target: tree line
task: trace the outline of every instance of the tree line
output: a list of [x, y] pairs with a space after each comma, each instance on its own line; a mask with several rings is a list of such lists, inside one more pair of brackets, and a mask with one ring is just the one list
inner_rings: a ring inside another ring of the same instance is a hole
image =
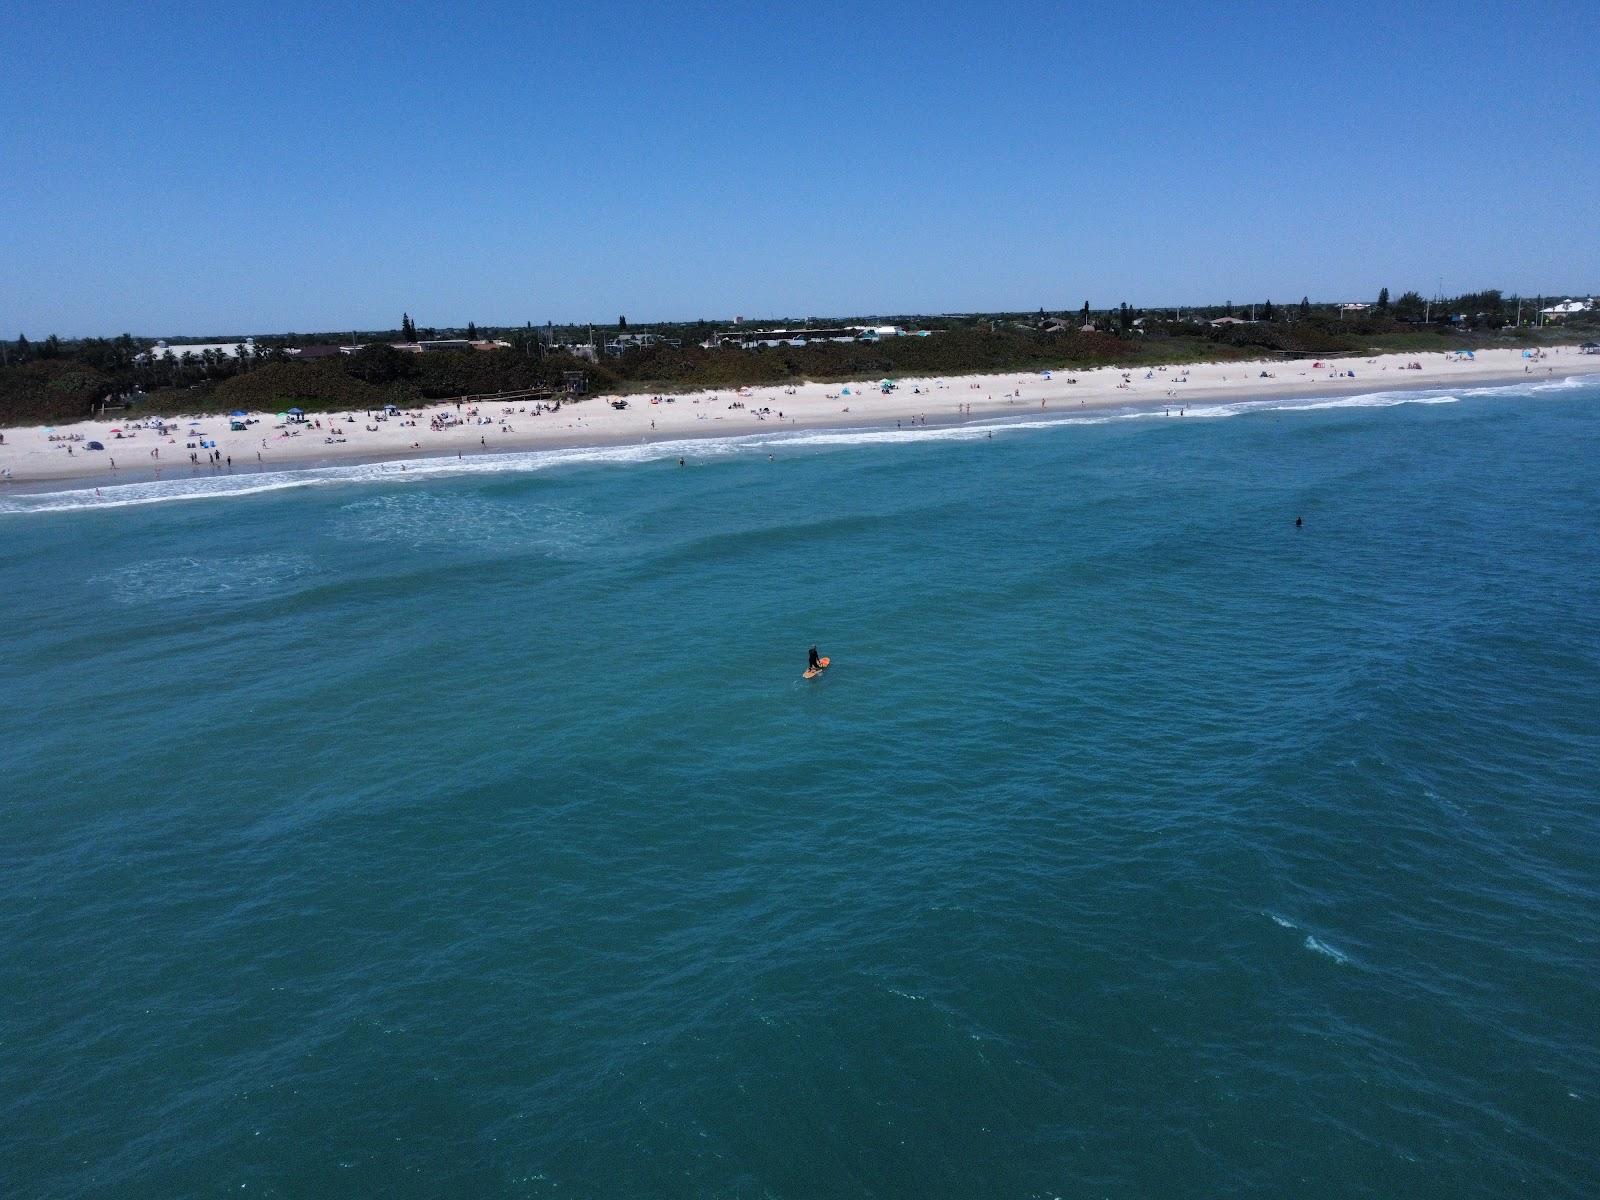
[[[143, 356], [150, 343], [126, 333], [114, 338], [0, 341], [0, 425], [80, 420], [108, 399], [124, 398], [151, 412], [367, 408], [521, 389], [560, 389], [573, 371], [583, 375], [590, 391], [689, 390], [849, 378], [905, 377], [1309, 354], [1331, 354], [1463, 344], [1462, 339], [1534, 337], [1525, 324], [1545, 300], [1521, 300], [1523, 326], [1516, 327], [1519, 300], [1492, 289], [1431, 301], [1410, 290], [1393, 299], [1385, 287], [1366, 308], [1351, 311], [1338, 304], [1256, 302], [1166, 309], [1118, 305], [1067, 310], [922, 318], [870, 318], [927, 328], [931, 336], [753, 349], [701, 347], [717, 327], [705, 321], [653, 325], [652, 330], [682, 343], [634, 348], [590, 362], [584, 348], [629, 329], [624, 317], [614, 325], [557, 331], [550, 327], [467, 328], [468, 337], [498, 337], [509, 348], [419, 353], [394, 347], [437, 338], [434, 328], [419, 330], [406, 313], [398, 330], [361, 334], [262, 337], [237, 352], [172, 350], [172, 356]], [[302, 360], [288, 352], [295, 345], [351, 339], [368, 340], [359, 352]], [[844, 325], [846, 318], [817, 318], [816, 325]]]

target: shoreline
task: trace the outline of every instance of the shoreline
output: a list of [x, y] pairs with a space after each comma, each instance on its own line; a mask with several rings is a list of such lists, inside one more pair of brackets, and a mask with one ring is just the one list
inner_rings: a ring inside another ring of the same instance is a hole
[[[465, 405], [437, 402], [382, 419], [362, 414], [311, 414], [304, 425], [285, 427], [274, 414], [253, 413], [249, 432], [226, 432], [228, 417], [170, 418], [191, 432], [163, 438], [145, 427], [119, 439], [110, 430], [133, 428], [128, 417], [4, 430], [0, 467], [12, 472], [0, 495], [262, 474], [458, 457], [463, 462], [514, 453], [710, 441], [805, 432], [948, 428], [1012, 417], [1052, 417], [1172, 409], [1174, 416], [1205, 403], [1329, 398], [1370, 393], [1513, 386], [1600, 374], [1600, 356], [1582, 355], [1575, 346], [1560, 346], [1530, 363], [1515, 349], [1482, 351], [1472, 360], [1437, 353], [1327, 359], [1319, 366], [1262, 361], [1145, 368], [903, 379], [887, 394], [874, 382], [782, 385], [663, 396], [592, 396], [536, 416], [527, 403]], [[211, 466], [197, 446], [200, 439], [215, 443], [221, 466]], [[433, 418], [459, 414], [471, 423], [432, 429]], [[91, 439], [102, 442], [103, 452], [84, 449]], [[615, 398], [628, 401], [621, 411], [610, 406]], [[151, 449], [167, 457], [158, 465]]]

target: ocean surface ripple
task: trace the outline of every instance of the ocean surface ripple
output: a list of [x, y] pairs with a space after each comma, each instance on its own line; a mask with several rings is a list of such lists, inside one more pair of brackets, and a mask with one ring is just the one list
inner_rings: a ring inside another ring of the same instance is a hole
[[[1594, 1197], [1600, 1181], [1600, 388], [1594, 385], [1210, 406], [1181, 421], [1137, 413], [917, 431], [854, 430], [479, 460], [472, 469], [380, 466], [5, 498], [0, 506], [8, 701], [0, 710], [0, 994], [4, 994], [0, 1192], [7, 1196], [1362, 1197]], [[835, 663], [818, 681], [799, 679], [812, 641]]]

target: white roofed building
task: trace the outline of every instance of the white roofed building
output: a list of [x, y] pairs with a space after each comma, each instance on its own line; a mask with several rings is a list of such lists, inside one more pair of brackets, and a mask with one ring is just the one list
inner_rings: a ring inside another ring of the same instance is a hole
[[255, 354], [253, 338], [246, 338], [242, 342], [169, 345], [166, 341], [158, 341], [156, 345], [137, 356], [135, 361], [150, 362], [162, 360], [181, 360], [186, 354], [198, 359], [203, 358], [209, 352], [229, 358], [238, 357], [242, 354]]
[[1540, 315], [1547, 321], [1564, 319], [1571, 316], [1591, 311], [1593, 306], [1593, 300], [1569, 300], [1545, 308], [1540, 311]]

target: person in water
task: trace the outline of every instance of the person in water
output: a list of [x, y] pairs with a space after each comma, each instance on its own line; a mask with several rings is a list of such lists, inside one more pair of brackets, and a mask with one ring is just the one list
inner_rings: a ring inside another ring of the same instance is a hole
[[812, 645], [809, 650], [808, 661], [808, 670], [819, 671], [823, 669], [819, 656], [817, 645]]

